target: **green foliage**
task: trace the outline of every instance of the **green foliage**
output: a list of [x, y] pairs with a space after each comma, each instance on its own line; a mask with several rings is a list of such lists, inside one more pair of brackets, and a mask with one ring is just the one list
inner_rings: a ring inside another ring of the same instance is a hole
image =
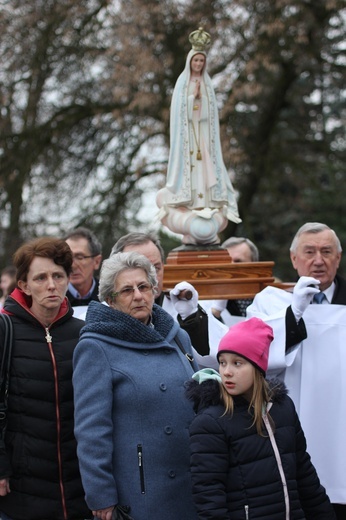
[[161, 230], [160, 230], [158, 234], [159, 239], [165, 253], [165, 257], [167, 258], [168, 254], [174, 249], [180, 246], [181, 246], [181, 241], [173, 236], [168, 234]]

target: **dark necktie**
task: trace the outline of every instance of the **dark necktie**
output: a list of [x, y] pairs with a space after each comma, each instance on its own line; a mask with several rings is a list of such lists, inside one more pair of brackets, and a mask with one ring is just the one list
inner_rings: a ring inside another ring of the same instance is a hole
[[325, 294], [322, 292], [318, 292], [320, 293], [315, 294], [313, 298], [314, 303], [318, 304], [322, 304], [323, 302], [326, 298]]

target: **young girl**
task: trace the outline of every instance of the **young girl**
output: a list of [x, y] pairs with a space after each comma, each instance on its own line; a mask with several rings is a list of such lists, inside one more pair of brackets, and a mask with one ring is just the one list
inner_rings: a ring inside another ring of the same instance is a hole
[[306, 450], [306, 441], [292, 400], [288, 396], [283, 382], [265, 380], [265, 373], [267, 369], [269, 348], [273, 335], [271, 327], [258, 318], [252, 318], [233, 326], [221, 340], [218, 350], [219, 373], [211, 369], [204, 369], [195, 373], [187, 388], [187, 397], [193, 401], [197, 414], [190, 427], [191, 465], [193, 496], [199, 519], [236, 520], [256, 519], [261, 520], [330, 520], [335, 518], [333, 509]]

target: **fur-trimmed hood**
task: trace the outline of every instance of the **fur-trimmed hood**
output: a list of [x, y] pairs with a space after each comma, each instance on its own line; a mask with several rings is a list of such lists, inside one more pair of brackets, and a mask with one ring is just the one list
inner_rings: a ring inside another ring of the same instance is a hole
[[[185, 394], [188, 399], [193, 402], [193, 406], [196, 413], [210, 406], [216, 406], [222, 403], [221, 399], [220, 384], [216, 379], [207, 379], [200, 383], [193, 379], [186, 383], [186, 390]], [[271, 399], [272, 402], [280, 402], [288, 392], [284, 383], [280, 379], [267, 379], [269, 387]], [[235, 402], [239, 404], [246, 401], [241, 397], [235, 398]]]

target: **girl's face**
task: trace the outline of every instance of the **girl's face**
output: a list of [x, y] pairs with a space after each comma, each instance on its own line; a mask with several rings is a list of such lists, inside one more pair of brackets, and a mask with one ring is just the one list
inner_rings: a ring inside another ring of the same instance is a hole
[[203, 69], [205, 64], [205, 56], [202, 54], [195, 54], [192, 58], [190, 64], [192, 74], [193, 73], [197, 75], [201, 75]]
[[240, 355], [232, 353], [221, 353], [219, 357], [219, 370], [223, 385], [229, 395], [234, 396], [242, 395], [246, 399], [250, 401], [252, 397], [254, 382], [255, 367], [248, 361]]

